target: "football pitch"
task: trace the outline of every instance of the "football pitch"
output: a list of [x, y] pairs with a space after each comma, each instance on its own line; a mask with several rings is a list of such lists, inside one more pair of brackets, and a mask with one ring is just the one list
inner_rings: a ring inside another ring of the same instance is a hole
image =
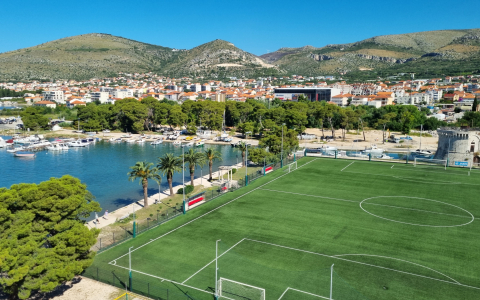
[[224, 299], [260, 299], [259, 291], [264, 290], [266, 300], [308, 299], [411, 299], [480, 299], [480, 268], [476, 265], [480, 260], [480, 226], [476, 218], [480, 216], [480, 173], [469, 173], [467, 169], [415, 166], [407, 164], [306, 157], [299, 160], [297, 169], [287, 173], [284, 168], [256, 180], [246, 187], [224, 195], [126, 242], [97, 255], [93, 264], [86, 272], [87, 276], [96, 278], [99, 271], [119, 286], [128, 284], [129, 263], [131, 263], [133, 291], [164, 299], [214, 299], [215, 285], [216, 244], [218, 240], [218, 277], [244, 284], [225, 284]]

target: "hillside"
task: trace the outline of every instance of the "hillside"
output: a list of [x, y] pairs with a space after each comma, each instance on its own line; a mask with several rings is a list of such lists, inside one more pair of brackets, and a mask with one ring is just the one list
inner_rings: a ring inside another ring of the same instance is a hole
[[170, 48], [152, 45], [106, 34], [85, 34], [49, 42], [32, 47], [0, 54], [0, 80], [5, 79], [86, 79], [97, 77], [113, 76], [119, 72], [142, 72], [161, 68], [169, 61], [173, 59], [178, 55], [178, 51], [174, 51]]
[[51, 79], [85, 79], [114, 76], [120, 72], [132, 73], [153, 71], [159, 74], [178, 76], [194, 74], [217, 76], [220, 72], [224, 75], [236, 74], [241, 75], [252, 75], [258, 70], [262, 70], [270, 68], [275, 71], [277, 67], [266, 63], [261, 59], [254, 55], [239, 49], [229, 42], [218, 40], [196, 47], [190, 50], [180, 50], [143, 43], [107, 34], [101, 34], [94, 33], [65, 38], [36, 46], [0, 54], [0, 80]]
[[308, 46], [300, 48], [282, 48], [275, 52], [259, 56], [289, 73], [311, 75], [319, 74], [330, 75], [342, 73], [362, 75], [383, 74], [393, 74], [399, 72], [413, 72], [422, 74], [426, 76], [430, 75], [457, 72], [478, 72], [480, 65], [479, 57], [480, 51], [480, 29], [473, 29], [469, 30], [445, 30], [380, 36], [349, 44], [330, 45], [320, 48]]

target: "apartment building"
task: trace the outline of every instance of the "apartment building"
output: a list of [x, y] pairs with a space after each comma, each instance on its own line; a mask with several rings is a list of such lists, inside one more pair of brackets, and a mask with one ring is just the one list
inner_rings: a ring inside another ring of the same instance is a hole
[[395, 99], [397, 103], [397, 104], [410, 105], [420, 105], [424, 104], [428, 105], [433, 103], [433, 101], [429, 93], [417, 93], [415, 94], [399, 97]]
[[112, 97], [115, 98], [122, 99], [132, 97], [134, 96], [133, 91], [134, 90], [126, 89], [117, 89], [113, 91], [112, 92]]
[[99, 101], [103, 104], [107, 102], [109, 98], [109, 93], [107, 92], [93, 92], [89, 95], [91, 95], [91, 100], [94, 101]]
[[65, 99], [64, 92], [62, 91], [57, 90], [53, 91], [44, 91], [42, 94], [44, 100], [47, 101], [53, 101], [57, 103], [64, 104], [65, 104]]

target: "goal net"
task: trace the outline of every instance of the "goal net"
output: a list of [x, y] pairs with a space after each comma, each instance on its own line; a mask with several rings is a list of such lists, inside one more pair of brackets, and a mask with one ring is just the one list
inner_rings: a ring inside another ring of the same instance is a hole
[[470, 168], [469, 175], [472, 174], [476, 175], [480, 175], [480, 163], [471, 163]]
[[293, 171], [297, 169], [297, 161], [295, 161], [287, 165], [288, 169], [288, 173], [289, 172]]
[[446, 170], [447, 164], [447, 160], [432, 159], [415, 157], [414, 162], [414, 166], [417, 167], [425, 167], [442, 168]]
[[228, 279], [224, 278], [220, 278], [218, 282], [218, 295], [220, 299], [241, 300], [265, 300], [265, 290], [261, 288]]

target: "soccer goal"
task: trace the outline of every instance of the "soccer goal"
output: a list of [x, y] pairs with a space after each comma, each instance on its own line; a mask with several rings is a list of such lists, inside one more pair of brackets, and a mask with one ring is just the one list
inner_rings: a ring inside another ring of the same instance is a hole
[[472, 174], [480, 174], [480, 163], [471, 163], [470, 168], [469, 175]]
[[218, 295], [220, 299], [241, 300], [265, 300], [265, 290], [261, 288], [239, 282], [224, 278], [220, 278], [218, 282]]
[[447, 160], [431, 159], [416, 157], [415, 156], [414, 163], [414, 167], [434, 167], [438, 168], [438, 167], [442, 168], [446, 170], [447, 164]]
[[[297, 161], [295, 161], [287, 165], [288, 169], [288, 173], [289, 172], [293, 171], [297, 169]], [[286, 169], [287, 171], [287, 168]]]

